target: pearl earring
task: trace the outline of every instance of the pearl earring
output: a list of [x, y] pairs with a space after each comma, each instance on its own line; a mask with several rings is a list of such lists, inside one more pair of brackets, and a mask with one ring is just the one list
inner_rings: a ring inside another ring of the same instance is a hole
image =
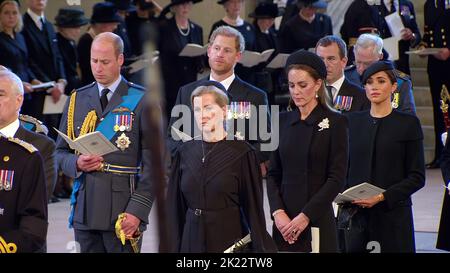
[[315, 96], [315, 98], [319, 98], [318, 93], [316, 93]]

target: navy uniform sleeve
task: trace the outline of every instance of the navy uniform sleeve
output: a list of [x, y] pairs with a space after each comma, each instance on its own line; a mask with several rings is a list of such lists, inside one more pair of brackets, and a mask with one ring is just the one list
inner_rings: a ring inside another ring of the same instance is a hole
[[[148, 224], [148, 217], [153, 204], [154, 196], [153, 192], [154, 188], [153, 185], [152, 166], [151, 143], [150, 143], [152, 134], [157, 132], [151, 132], [148, 123], [148, 113], [146, 107], [143, 107], [139, 113], [140, 135], [139, 137], [141, 150], [141, 166], [142, 170], [137, 184], [135, 190], [132, 194], [125, 211], [139, 218], [144, 223]], [[146, 100], [146, 95], [142, 100], [143, 104]]]

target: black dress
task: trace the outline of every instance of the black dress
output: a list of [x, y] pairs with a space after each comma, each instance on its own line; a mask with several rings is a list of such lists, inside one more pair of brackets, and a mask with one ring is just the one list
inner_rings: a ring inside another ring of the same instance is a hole
[[320, 252], [337, 252], [337, 233], [332, 206], [332, 202], [344, 185], [347, 170], [348, 152], [348, 129], [346, 117], [326, 109], [319, 104], [305, 120], [301, 120], [298, 108], [291, 112], [285, 112], [280, 115], [279, 140], [279, 147], [272, 154], [267, 183], [267, 189], [271, 213], [282, 208], [291, 219], [303, 212], [310, 220], [310, 224], [301, 234], [296, 242], [291, 245], [286, 242], [274, 223], [273, 228], [273, 237], [280, 251], [299, 252], [311, 252], [311, 227], [318, 227], [320, 231]]
[[358, 252], [365, 251], [367, 243], [371, 241], [379, 241], [381, 252], [415, 252], [415, 246], [411, 195], [425, 185], [425, 172], [423, 146], [423, 135], [419, 120], [411, 114], [393, 110], [391, 114], [383, 118], [373, 118], [368, 111], [350, 113], [348, 116], [350, 137], [350, 157], [347, 187], [351, 187], [366, 181], [387, 191], [384, 192], [385, 201], [379, 203], [371, 208], [360, 209], [355, 219], [364, 227], [360, 230], [353, 229], [346, 233], [346, 246], [348, 252]]
[[0, 64], [6, 67], [16, 74], [22, 81], [26, 82], [30, 82], [36, 78], [34, 74], [31, 70], [29, 64], [27, 47], [23, 35], [20, 33], [14, 33], [15, 37], [11, 38], [9, 35], [4, 32], [0, 32]]
[[[177, 152], [173, 165], [169, 185], [167, 201], [168, 207], [169, 231], [173, 240], [170, 245], [170, 252], [222, 252], [249, 233], [251, 234], [253, 252], [276, 252], [276, 247], [266, 230], [263, 206], [263, 199], [262, 180], [256, 155], [252, 147], [243, 141], [224, 140], [216, 143], [210, 143], [199, 141], [186, 142]], [[206, 158], [203, 164], [201, 158]]]
[[[161, 65], [162, 74], [164, 81], [166, 104], [166, 109], [168, 112], [168, 117], [170, 117], [169, 113], [174, 105], [180, 87], [197, 80], [197, 73], [201, 70], [202, 66], [201, 57], [183, 57], [177, 56], [188, 43], [198, 44], [203, 46], [203, 32], [201, 27], [193, 22], [189, 21], [189, 32], [186, 36], [182, 35], [179, 30], [174, 17], [170, 19], [160, 22], [160, 35], [158, 49], [160, 53], [159, 57]], [[183, 30], [187, 32], [188, 30]]]

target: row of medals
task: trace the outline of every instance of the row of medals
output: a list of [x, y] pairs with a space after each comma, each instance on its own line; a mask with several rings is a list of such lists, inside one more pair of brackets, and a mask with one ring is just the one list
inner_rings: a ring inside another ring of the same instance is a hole
[[122, 134], [117, 138], [116, 143], [117, 147], [122, 151], [123, 151], [128, 148], [131, 143], [131, 142], [128, 136], [126, 136], [125, 132], [129, 132], [132, 130], [132, 126], [133, 118], [131, 114], [129, 115], [116, 115], [115, 120], [115, 124], [113, 128], [114, 132], [122, 132]]

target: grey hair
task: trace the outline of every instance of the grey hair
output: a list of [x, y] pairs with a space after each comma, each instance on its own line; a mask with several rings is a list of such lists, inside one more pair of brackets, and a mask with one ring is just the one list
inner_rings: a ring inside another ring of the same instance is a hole
[[8, 70], [0, 70], [0, 78], [2, 81], [4, 77], [5, 78], [9, 79], [12, 83], [12, 88], [17, 94], [18, 95], [24, 95], [24, 90], [22, 81], [17, 75], [12, 72]]
[[382, 54], [383, 45], [383, 41], [379, 36], [371, 34], [361, 34], [357, 40], [355, 45], [354, 46], [354, 50], [355, 56], [357, 51], [360, 48], [364, 49], [373, 48], [373, 55], [378, 55]]
[[105, 33], [101, 33], [96, 36], [93, 41], [92, 44], [97, 41], [100, 40], [104, 41], [111, 42], [114, 48], [116, 57], [117, 57], [124, 52], [124, 43], [121, 37], [111, 32], [103, 32]]
[[221, 35], [219, 36], [233, 37], [235, 38], [236, 46], [236, 50], [241, 53], [244, 52], [245, 48], [245, 41], [243, 35], [237, 30], [231, 27], [227, 26], [221, 26], [217, 28], [212, 32], [212, 33], [209, 40], [210, 45], [212, 45], [217, 36]]

